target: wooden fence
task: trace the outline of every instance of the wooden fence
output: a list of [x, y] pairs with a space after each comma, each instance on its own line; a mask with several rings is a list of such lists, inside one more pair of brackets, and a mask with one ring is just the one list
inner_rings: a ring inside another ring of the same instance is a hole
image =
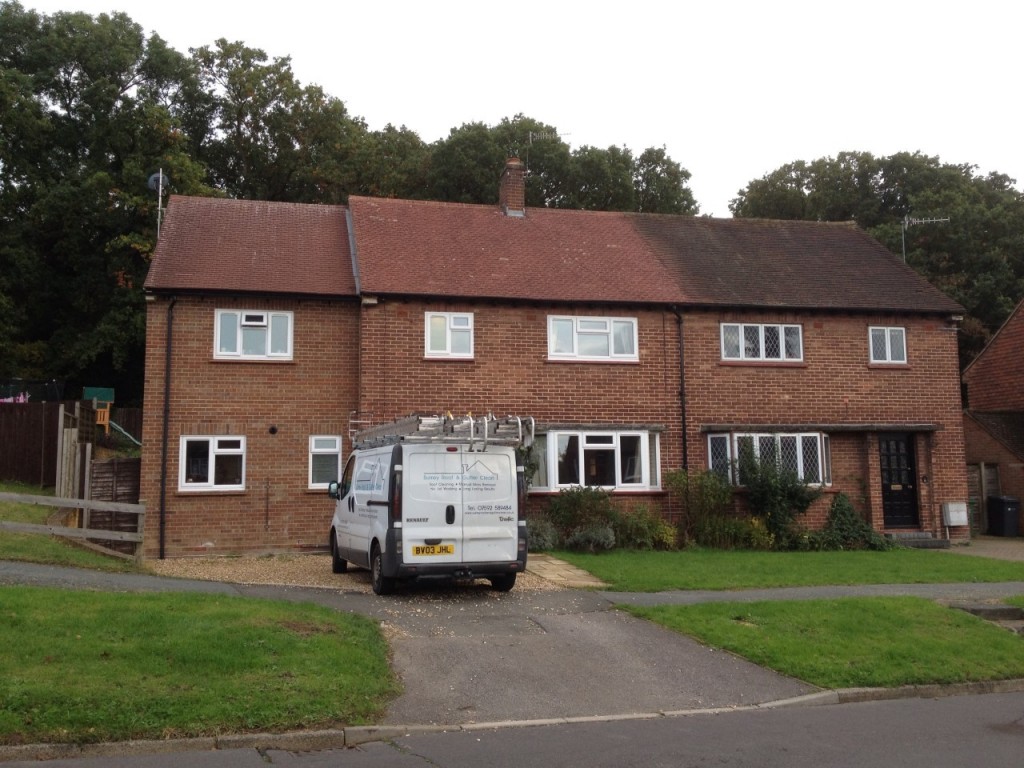
[[56, 478], [58, 458], [58, 436], [60, 432], [60, 415], [61, 403], [56, 402], [13, 404], [0, 402], [0, 479], [45, 487], [53, 486]]
[[[137, 558], [141, 557], [145, 512], [144, 506], [136, 504], [7, 493], [0, 493], [0, 501], [42, 505], [81, 511], [81, 526], [43, 525], [0, 520], [0, 529], [21, 533], [45, 534], [79, 539], [113, 555]], [[134, 551], [130, 554], [124, 551], [128, 546]]]

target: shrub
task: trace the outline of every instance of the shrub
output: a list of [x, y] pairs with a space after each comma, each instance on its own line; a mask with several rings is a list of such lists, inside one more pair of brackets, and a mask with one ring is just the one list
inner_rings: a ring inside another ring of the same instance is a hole
[[844, 493], [840, 493], [832, 500], [826, 524], [821, 531], [810, 534], [808, 544], [810, 548], [822, 550], [847, 550], [856, 549], [885, 550], [891, 548], [892, 544], [879, 534], [858, 514], [849, 498]]
[[601, 527], [614, 528], [619, 516], [608, 493], [602, 489], [593, 487], [576, 487], [562, 490], [549, 504], [547, 515], [561, 536], [565, 538], [578, 529]]
[[719, 549], [744, 549], [767, 550], [772, 548], [774, 538], [767, 530], [763, 521], [757, 517], [745, 518], [723, 515], [706, 518], [697, 524], [694, 534], [694, 542], [701, 546]]
[[617, 546], [630, 549], [643, 550], [652, 550], [656, 549], [669, 550], [676, 548], [676, 532], [674, 527], [660, 516], [641, 506], [632, 512], [619, 516], [613, 527]]
[[573, 530], [565, 539], [565, 547], [572, 551], [594, 553], [611, 550], [615, 547], [615, 535], [611, 525], [604, 525], [596, 523], [582, 526]]
[[549, 551], [559, 548], [561, 539], [554, 525], [547, 517], [539, 516], [532, 516], [527, 518], [528, 544], [530, 551]]
[[666, 473], [664, 480], [666, 486], [682, 513], [679, 525], [680, 536], [684, 541], [695, 539], [698, 529], [706, 530], [716, 525], [718, 519], [727, 516], [732, 506], [733, 489], [726, 478], [710, 471], [690, 473], [685, 468]]
[[785, 470], [772, 461], [760, 462], [750, 457], [741, 462], [740, 475], [743, 484], [747, 489], [750, 508], [754, 515], [763, 518], [767, 530], [777, 548], [789, 548], [799, 533], [795, 528], [794, 523], [797, 517], [806, 513], [812, 502], [820, 495], [820, 491], [807, 485], [794, 472]]

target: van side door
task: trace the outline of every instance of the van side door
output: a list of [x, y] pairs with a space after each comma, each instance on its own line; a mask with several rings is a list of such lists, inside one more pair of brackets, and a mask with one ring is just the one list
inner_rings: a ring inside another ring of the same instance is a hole
[[386, 527], [387, 505], [372, 502], [386, 500], [387, 492], [386, 480], [390, 462], [390, 452], [375, 451], [371, 453], [359, 453], [355, 468], [351, 508], [352, 512], [351, 543], [353, 554], [353, 561], [369, 568], [369, 547], [375, 528], [380, 536]]

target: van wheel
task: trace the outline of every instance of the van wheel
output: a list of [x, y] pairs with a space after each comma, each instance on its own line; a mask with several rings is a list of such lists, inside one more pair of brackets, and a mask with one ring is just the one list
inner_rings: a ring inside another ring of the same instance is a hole
[[332, 561], [332, 572], [336, 574], [346, 573], [348, 564], [346, 560], [339, 557], [337, 547], [337, 541], [335, 531], [332, 529], [330, 536], [330, 550]]
[[502, 575], [491, 577], [490, 581], [491, 581], [492, 590], [503, 592], [508, 592], [514, 587], [516, 580], [516, 572]]
[[392, 577], [391, 578], [383, 576], [383, 567], [382, 554], [379, 545], [374, 544], [371, 556], [371, 565], [372, 587], [375, 594], [380, 595], [390, 595], [395, 591], [396, 579]]

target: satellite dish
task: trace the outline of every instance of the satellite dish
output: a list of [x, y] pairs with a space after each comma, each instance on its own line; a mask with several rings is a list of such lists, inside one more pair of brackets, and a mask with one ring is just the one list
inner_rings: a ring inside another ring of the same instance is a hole
[[149, 176], [147, 184], [149, 189], [154, 191], [158, 191], [169, 185], [169, 178], [160, 171]]

